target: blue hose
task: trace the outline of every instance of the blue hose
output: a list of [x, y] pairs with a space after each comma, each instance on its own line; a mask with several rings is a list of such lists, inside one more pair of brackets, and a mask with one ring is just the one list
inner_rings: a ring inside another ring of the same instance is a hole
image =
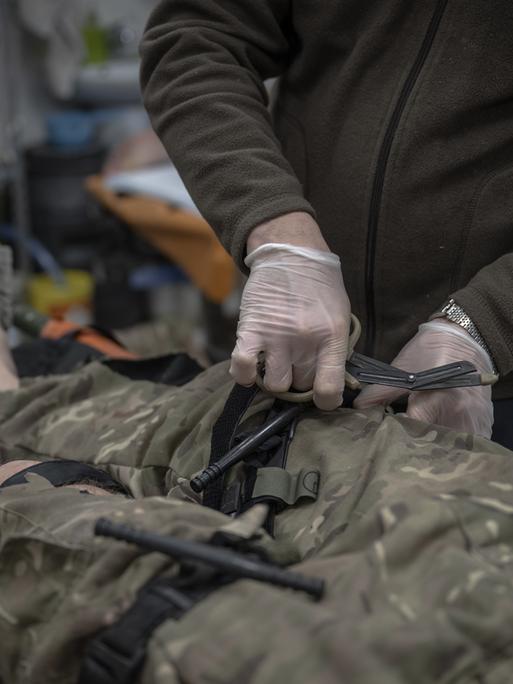
[[38, 240], [34, 238], [25, 238], [19, 234], [17, 230], [12, 226], [7, 224], [0, 224], [0, 239], [13, 244], [19, 244], [23, 245], [40, 268], [52, 278], [57, 284], [62, 285], [66, 282], [65, 274], [55, 258], [45, 246]]

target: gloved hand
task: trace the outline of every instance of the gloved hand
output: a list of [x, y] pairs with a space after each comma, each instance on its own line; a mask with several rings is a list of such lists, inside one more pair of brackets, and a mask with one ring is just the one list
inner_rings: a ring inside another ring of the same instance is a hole
[[344, 287], [339, 258], [331, 252], [285, 244], [270, 243], [259, 247], [249, 254], [244, 262], [251, 270], [242, 298], [236, 346], [232, 355], [231, 374], [240, 385], [254, 384], [259, 351], [265, 354], [265, 371], [264, 384], [270, 391], [281, 392], [293, 387], [302, 391], [314, 388], [314, 403], [321, 409], [332, 410], [341, 404], [350, 324], [350, 304]]
[[[418, 391], [409, 393], [407, 415], [421, 421], [445, 426], [458, 431], [471, 433], [490, 438], [493, 424], [493, 408], [490, 385], [481, 387], [461, 388], [427, 391]], [[456, 324], [445, 320], [437, 319], [419, 326], [419, 331], [403, 348], [391, 364], [403, 370], [415, 372], [463, 360], [470, 361], [479, 372], [493, 373], [490, 357], [465, 330]], [[364, 388], [353, 405], [361, 409], [376, 405], [389, 405], [408, 392], [403, 389], [374, 385]]]

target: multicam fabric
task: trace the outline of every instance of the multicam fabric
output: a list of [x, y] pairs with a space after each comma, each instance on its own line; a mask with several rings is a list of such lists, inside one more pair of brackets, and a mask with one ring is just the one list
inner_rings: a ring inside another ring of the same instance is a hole
[[[165, 621], [152, 636], [140, 683], [238, 684], [316, 683], [387, 684], [512, 684], [513, 660], [513, 453], [490, 442], [373, 409], [364, 413], [344, 408], [328, 414], [313, 410], [300, 420], [286, 466], [293, 473], [308, 465], [320, 469], [321, 485], [317, 502], [304, 501], [278, 514], [274, 541], [261, 530], [262, 512], [257, 509], [236, 520], [197, 505], [187, 480], [208, 462], [211, 429], [232, 386], [225, 365], [215, 367], [180, 389], [126, 380], [96, 363], [71, 376], [24, 381], [20, 391], [0, 395], [0, 450], [3, 459], [67, 457], [100, 465], [128, 486], [136, 498], [92, 496], [66, 487], [57, 489], [36, 475], [29, 476], [29, 483], [0, 490], [0, 678], [3, 684], [76, 683], [82, 649], [88, 638], [127, 609], [140, 586], [157, 574], [176, 572], [176, 563], [157, 554], [144, 554], [121, 542], [93, 539], [93, 523], [100, 515], [159, 532], [206, 540], [223, 526], [264, 546], [273, 559], [327, 579], [326, 597], [317, 604], [302, 594], [249, 581], [239, 581], [215, 591], [179, 621]], [[260, 421], [271, 400], [261, 396], [248, 413], [248, 424]]]

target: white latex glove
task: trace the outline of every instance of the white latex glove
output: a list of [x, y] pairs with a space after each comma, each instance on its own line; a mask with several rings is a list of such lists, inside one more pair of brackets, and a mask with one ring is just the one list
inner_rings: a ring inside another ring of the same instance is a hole
[[16, 370], [8, 345], [7, 336], [4, 330], [0, 327], [0, 392], [15, 389], [19, 386], [19, 381]]
[[[493, 424], [493, 406], [491, 398], [491, 386], [485, 386], [427, 391], [406, 392], [402, 389], [373, 385], [364, 388], [353, 405], [361, 409], [380, 404], [389, 405], [405, 394], [409, 394], [407, 413], [409, 417], [428, 423], [442, 425], [458, 431], [470, 433], [490, 438]], [[448, 321], [437, 319], [419, 326], [419, 331], [405, 346], [391, 364], [403, 370], [415, 372], [463, 360], [470, 361], [480, 372], [493, 373], [492, 364], [488, 355], [462, 327]]]
[[292, 386], [299, 390], [314, 389], [314, 402], [321, 409], [332, 410], [341, 404], [350, 324], [350, 304], [344, 287], [339, 257], [330, 252], [284, 244], [270, 243], [257, 248], [247, 256], [245, 263], [251, 270], [242, 298], [236, 346], [232, 355], [231, 374], [240, 385], [252, 385], [255, 381], [258, 356], [261, 351], [265, 354], [265, 372], [264, 383], [267, 389], [274, 392], [284, 392]]

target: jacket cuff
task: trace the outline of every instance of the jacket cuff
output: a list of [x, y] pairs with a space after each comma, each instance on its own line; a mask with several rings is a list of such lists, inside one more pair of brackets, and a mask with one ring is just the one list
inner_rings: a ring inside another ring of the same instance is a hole
[[494, 361], [501, 375], [506, 375], [513, 371], [513, 349], [510, 345], [511, 333], [504, 328], [504, 324], [500, 317], [495, 313], [493, 302], [488, 299], [486, 295], [472, 285], [468, 285], [450, 296], [461, 306], [475, 324], [486, 343], [492, 355]]

